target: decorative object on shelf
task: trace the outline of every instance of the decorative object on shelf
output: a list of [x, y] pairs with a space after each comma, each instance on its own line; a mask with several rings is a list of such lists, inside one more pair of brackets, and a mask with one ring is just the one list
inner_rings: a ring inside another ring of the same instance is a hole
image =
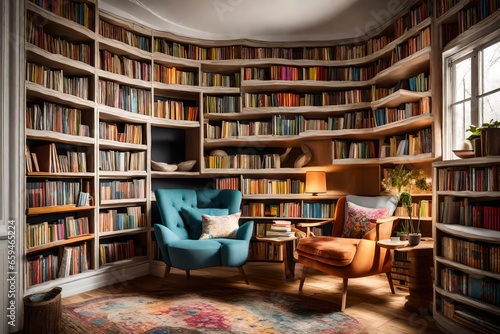
[[327, 189], [326, 184], [326, 173], [323, 171], [310, 171], [306, 172], [306, 179], [305, 192], [307, 193], [311, 193], [315, 196], [317, 196], [319, 192], [320, 193], [326, 193]]
[[156, 171], [171, 172], [176, 171], [178, 168], [178, 166], [174, 164], [170, 164], [162, 162], [158, 162], [151, 160], [151, 168]]
[[195, 165], [197, 161], [195, 160], [189, 160], [181, 162], [177, 166], [177, 170], [180, 171], [191, 171]]
[[429, 184], [427, 183], [426, 176], [425, 172], [421, 169], [413, 170], [409, 170], [404, 167], [404, 165], [397, 165], [394, 169], [390, 170], [388, 177], [382, 180], [381, 182], [384, 192], [389, 193], [393, 192], [391, 188], [396, 188], [397, 192], [393, 195], [399, 199], [401, 194], [403, 190], [408, 188], [413, 184], [419, 189], [425, 191], [429, 189]]
[[494, 155], [500, 155], [500, 146], [497, 144], [500, 140], [500, 121], [496, 121], [491, 119], [489, 123], [484, 123], [479, 127], [471, 124], [466, 131], [472, 133], [466, 139], [470, 141], [474, 149], [475, 155], [476, 157]]
[[305, 166], [310, 161], [312, 157], [312, 153], [310, 149], [306, 144], [302, 143], [301, 145], [301, 149], [303, 153], [303, 154], [298, 157], [295, 162], [294, 165], [295, 168], [301, 168]]
[[227, 152], [224, 152], [226, 151], [219, 149], [217, 149], [210, 152], [211, 157], [212, 156], [228, 156]]
[[475, 155], [474, 150], [470, 149], [472, 150], [453, 150], [453, 153], [458, 157], [462, 159], [466, 159], [470, 158], [475, 157]]
[[282, 164], [286, 162], [288, 159], [290, 151], [291, 153], [292, 147], [289, 147], [289, 149], [288, 147], [284, 153], [280, 155], [280, 163]]

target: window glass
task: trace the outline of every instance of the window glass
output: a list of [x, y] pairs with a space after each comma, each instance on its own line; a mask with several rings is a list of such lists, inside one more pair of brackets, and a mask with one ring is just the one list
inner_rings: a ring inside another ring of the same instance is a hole
[[471, 105], [470, 101], [467, 101], [457, 104], [452, 107], [452, 149], [455, 150], [461, 149], [463, 144], [467, 137], [471, 134], [465, 131], [465, 130], [471, 122]]
[[500, 120], [500, 91], [495, 92], [495, 93], [487, 95], [483, 97], [479, 100], [479, 105], [482, 112], [482, 122], [486, 122], [488, 123], [492, 120]]
[[[486, 93], [500, 88], [500, 41], [484, 49], [482, 53], [483, 57], [482, 62], [483, 86], [482, 93]], [[488, 117], [484, 119], [489, 121]], [[498, 101], [498, 94], [496, 97]], [[498, 102], [496, 104], [498, 107]]]
[[453, 79], [454, 83], [453, 83], [452, 87], [455, 87], [453, 99], [453, 102], [460, 101], [472, 97], [471, 85], [471, 59], [467, 58], [455, 64], [454, 68]]

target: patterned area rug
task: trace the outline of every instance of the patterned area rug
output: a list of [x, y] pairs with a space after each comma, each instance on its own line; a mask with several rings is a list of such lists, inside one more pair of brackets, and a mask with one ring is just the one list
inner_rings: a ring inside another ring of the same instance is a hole
[[339, 305], [299, 295], [278, 292], [228, 289], [193, 293], [174, 291], [170, 292], [120, 294], [97, 298], [80, 303], [63, 306], [62, 333], [75, 334], [148, 333], [152, 334], [169, 333], [326, 333], [367, 333], [361, 324], [355, 319], [339, 311]]

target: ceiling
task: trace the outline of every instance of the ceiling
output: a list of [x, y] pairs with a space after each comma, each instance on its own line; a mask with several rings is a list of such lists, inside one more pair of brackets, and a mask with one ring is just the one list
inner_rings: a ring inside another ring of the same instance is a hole
[[411, 0], [244, 0], [99, 0], [99, 7], [104, 10], [153, 28], [187, 37], [214, 40], [247, 39], [265, 41], [308, 41], [339, 40], [359, 37], [389, 21], [407, 6]]

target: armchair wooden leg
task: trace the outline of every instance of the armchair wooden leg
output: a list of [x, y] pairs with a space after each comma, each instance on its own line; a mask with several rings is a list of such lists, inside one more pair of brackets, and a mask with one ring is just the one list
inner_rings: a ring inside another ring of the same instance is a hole
[[247, 285], [249, 285], [249, 282], [242, 266], [238, 267], [240, 273], [244, 280]]
[[307, 276], [308, 268], [307, 266], [303, 266], [301, 280], [300, 278], [299, 291], [302, 291], [306, 276]]
[[344, 312], [345, 310], [346, 304], [347, 290], [348, 284], [348, 280], [347, 278], [343, 278], [343, 288], [342, 295], [341, 308], [341, 312]]
[[171, 267], [168, 265], [166, 265], [164, 272], [163, 281], [165, 280], [167, 276], [170, 272]]
[[189, 280], [190, 278], [190, 270], [186, 270], [186, 279]]
[[395, 294], [394, 284], [393, 283], [392, 276], [390, 272], [387, 272], [386, 274], [390, 287], [392, 294]]

